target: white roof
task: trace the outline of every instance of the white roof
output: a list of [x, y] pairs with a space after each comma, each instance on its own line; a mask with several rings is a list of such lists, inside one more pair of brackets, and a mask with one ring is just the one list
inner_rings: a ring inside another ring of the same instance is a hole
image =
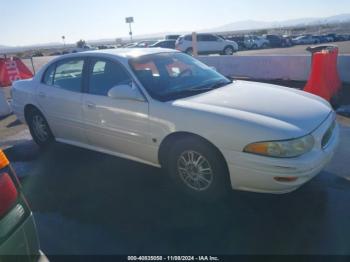
[[108, 49], [102, 50], [88, 51], [80, 53], [80, 55], [89, 54], [104, 54], [116, 56], [124, 58], [130, 58], [141, 57], [139, 56], [154, 54], [160, 53], [179, 52], [177, 51], [172, 49], [160, 48], [118, 48], [116, 49]]

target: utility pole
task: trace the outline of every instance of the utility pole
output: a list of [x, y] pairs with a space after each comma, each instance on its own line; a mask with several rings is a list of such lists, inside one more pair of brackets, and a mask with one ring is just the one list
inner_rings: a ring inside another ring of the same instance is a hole
[[133, 38], [132, 28], [131, 24], [134, 23], [134, 18], [132, 17], [126, 17], [125, 21], [129, 24], [129, 31], [130, 39], [132, 42]]

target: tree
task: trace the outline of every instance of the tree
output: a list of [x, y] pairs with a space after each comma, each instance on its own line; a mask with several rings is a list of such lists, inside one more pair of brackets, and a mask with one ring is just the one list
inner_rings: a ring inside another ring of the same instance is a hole
[[86, 41], [81, 39], [82, 40], [79, 40], [76, 44], [77, 48], [84, 48], [86, 45]]

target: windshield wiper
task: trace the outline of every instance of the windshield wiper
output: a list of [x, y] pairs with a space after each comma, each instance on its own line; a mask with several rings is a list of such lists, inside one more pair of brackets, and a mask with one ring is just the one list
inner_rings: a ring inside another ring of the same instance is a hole
[[192, 91], [203, 91], [216, 89], [227, 85], [232, 83], [232, 81], [219, 81], [217, 82], [216, 82], [212, 84], [196, 87], [185, 90], [188, 91], [186, 90]]
[[223, 80], [210, 84], [202, 85], [191, 88], [186, 89], [184, 90], [180, 90], [174, 91], [168, 94], [167, 95], [168, 99], [172, 99], [176, 98], [181, 97], [203, 93], [207, 91], [213, 90], [227, 85], [233, 82], [231, 81], [222, 81]]

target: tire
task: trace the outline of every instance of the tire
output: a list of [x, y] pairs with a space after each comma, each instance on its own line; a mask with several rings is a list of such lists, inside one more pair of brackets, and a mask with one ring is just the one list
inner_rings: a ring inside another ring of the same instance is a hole
[[29, 128], [31, 134], [33, 139], [39, 147], [44, 148], [46, 148], [53, 143], [55, 139], [47, 122], [47, 121], [43, 115], [40, 111], [36, 109], [32, 109], [28, 114], [27, 121]]
[[223, 55], [233, 55], [234, 51], [234, 48], [232, 46], [229, 46], [225, 47], [223, 51]]
[[185, 53], [191, 56], [193, 56], [193, 49], [191, 48], [187, 48], [189, 49], [186, 49]]
[[[202, 140], [191, 137], [187, 137], [176, 141], [171, 148], [167, 159], [166, 168], [168, 173], [178, 187], [178, 189], [196, 199], [211, 202], [222, 198], [228, 194], [231, 190], [228, 172], [225, 161], [215, 147]], [[190, 161], [191, 156], [194, 161]], [[197, 165], [193, 164], [199, 161]]]

